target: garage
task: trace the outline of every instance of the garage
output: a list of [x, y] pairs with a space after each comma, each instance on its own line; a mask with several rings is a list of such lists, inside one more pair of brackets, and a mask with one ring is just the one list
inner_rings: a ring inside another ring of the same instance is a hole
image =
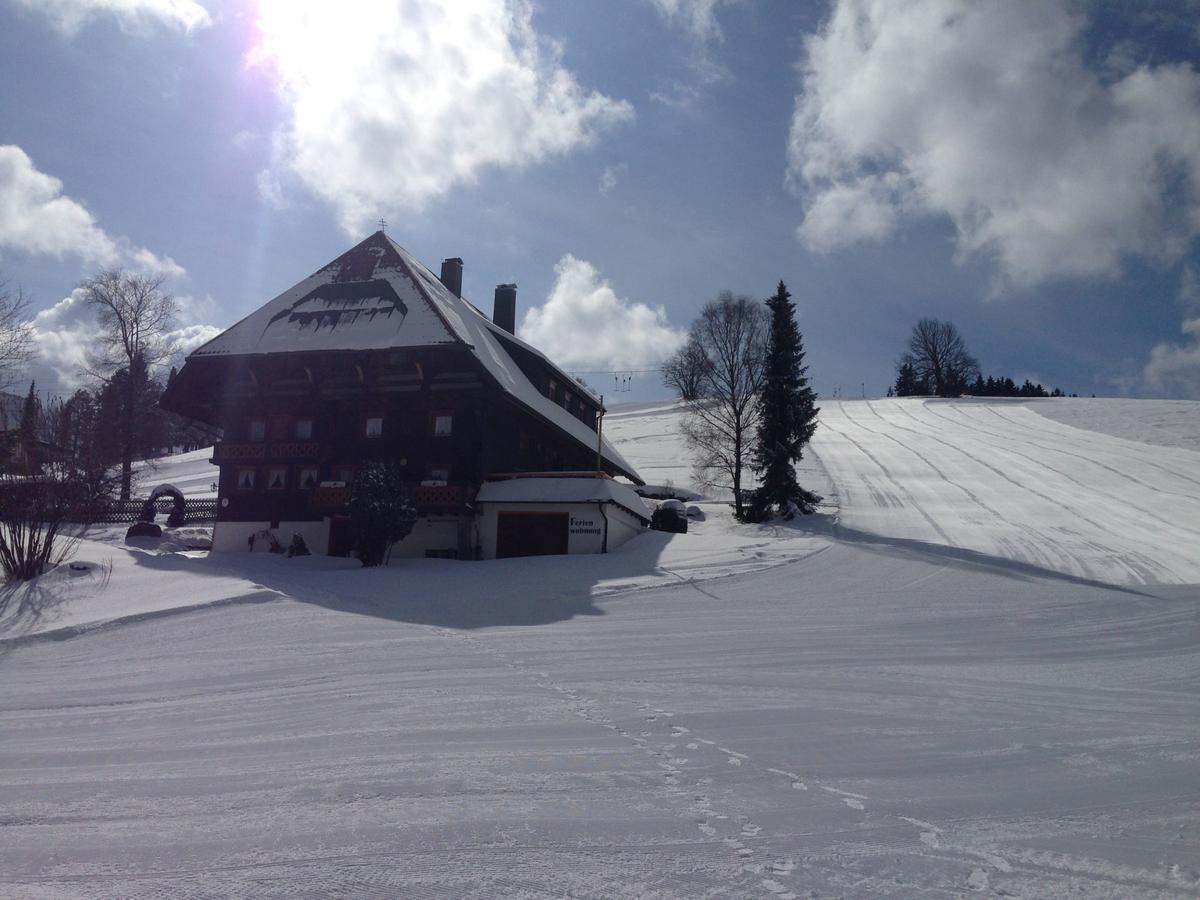
[[610, 552], [646, 529], [651, 513], [631, 486], [616, 481], [603, 473], [564, 472], [495, 476], [481, 486], [476, 498], [479, 557], [486, 559], [528, 556]]
[[497, 511], [495, 558], [506, 558], [541, 555], [561, 555], [568, 553], [569, 525], [569, 513], [563, 512]]

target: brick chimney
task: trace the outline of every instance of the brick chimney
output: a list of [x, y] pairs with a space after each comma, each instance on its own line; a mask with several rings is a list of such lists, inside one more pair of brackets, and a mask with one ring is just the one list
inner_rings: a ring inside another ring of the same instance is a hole
[[493, 323], [511, 334], [515, 334], [516, 298], [517, 284], [500, 284], [495, 287], [493, 319]]
[[440, 280], [446, 288], [452, 292], [456, 297], [461, 297], [462, 287], [463, 259], [455, 257], [443, 259], [441, 267]]

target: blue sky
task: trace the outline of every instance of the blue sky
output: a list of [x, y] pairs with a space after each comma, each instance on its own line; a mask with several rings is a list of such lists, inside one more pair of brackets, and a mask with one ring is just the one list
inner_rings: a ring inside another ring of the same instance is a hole
[[[883, 394], [909, 329], [923, 315], [954, 320], [986, 370], [1086, 394], [1200, 397], [1200, 9], [1194, 0], [1139, 4], [1037, 0], [842, 0], [832, 3], [737, 0], [345, 0], [0, 0], [0, 271], [32, 300], [41, 355], [33, 372], [45, 388], [64, 391], [74, 385], [93, 327], [72, 289], [105, 264], [161, 273], [185, 305], [177, 337], [186, 348], [245, 315], [370, 233], [382, 215], [391, 235], [434, 269], [445, 255], [465, 258], [464, 294], [489, 311], [495, 283], [517, 281], [520, 331], [574, 372], [652, 370], [707, 301], [723, 289], [765, 298], [782, 277], [795, 296], [814, 384], [822, 395]], [[619, 400], [663, 395], [656, 376], [637, 375], [628, 394], [612, 395], [613, 375], [588, 375], [593, 386]]]

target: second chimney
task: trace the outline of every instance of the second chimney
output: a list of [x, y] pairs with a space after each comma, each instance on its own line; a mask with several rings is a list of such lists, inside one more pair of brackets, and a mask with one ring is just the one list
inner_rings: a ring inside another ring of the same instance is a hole
[[496, 286], [494, 300], [493, 323], [511, 334], [515, 334], [516, 296], [517, 284], [501, 284]]
[[442, 261], [440, 280], [446, 288], [452, 292], [456, 297], [461, 297], [462, 288], [463, 260], [459, 258], [447, 258]]

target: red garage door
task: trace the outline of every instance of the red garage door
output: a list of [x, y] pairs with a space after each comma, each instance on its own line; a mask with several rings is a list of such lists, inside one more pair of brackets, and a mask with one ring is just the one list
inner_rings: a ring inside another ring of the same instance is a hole
[[503, 558], [542, 555], [567, 554], [569, 515], [564, 513], [519, 512], [499, 512], [498, 523], [496, 557]]

